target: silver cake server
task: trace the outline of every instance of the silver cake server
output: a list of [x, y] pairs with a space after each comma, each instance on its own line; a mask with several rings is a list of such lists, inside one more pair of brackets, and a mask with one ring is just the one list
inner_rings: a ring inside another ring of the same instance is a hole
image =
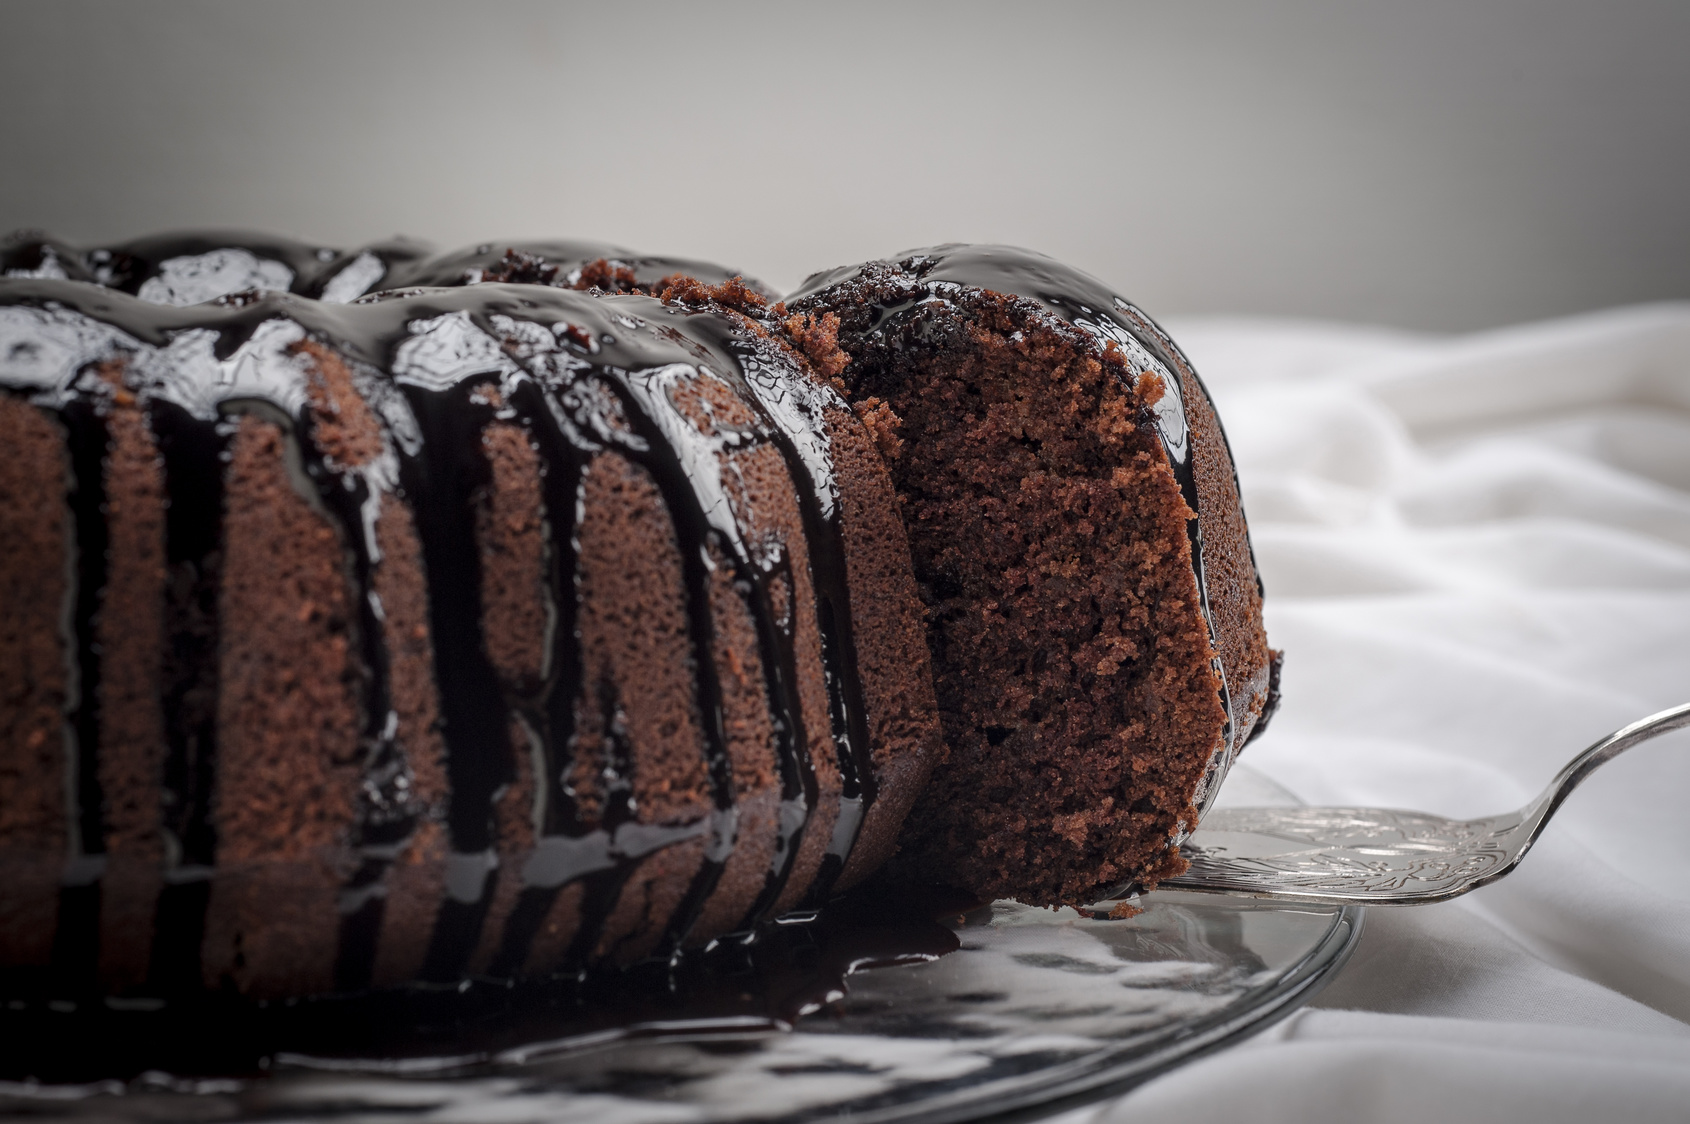
[[[1242, 807], [1213, 809], [1181, 847], [1191, 866], [1184, 874], [1162, 881], [1159, 888], [1318, 904], [1415, 905], [1445, 901], [1499, 879], [1515, 868], [1569, 794], [1596, 769], [1636, 744], [1690, 725], [1690, 702], [1633, 722], [1593, 744], [1566, 765], [1538, 798], [1520, 810], [1478, 819], [1458, 820], [1412, 811], [1346, 807]], [[1095, 915], [1106, 914], [1130, 896], [1123, 891], [1084, 910]]]

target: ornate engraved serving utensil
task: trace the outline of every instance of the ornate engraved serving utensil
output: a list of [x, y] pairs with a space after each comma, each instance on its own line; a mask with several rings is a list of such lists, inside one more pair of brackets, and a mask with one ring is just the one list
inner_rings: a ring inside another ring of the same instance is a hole
[[1573, 790], [1598, 767], [1632, 747], [1667, 732], [1690, 726], [1689, 702], [1657, 713], [1624, 727], [1596, 742], [1566, 765], [1539, 797], [1520, 810], [1484, 818], [1457, 820], [1411, 811], [1344, 807], [1216, 808], [1181, 847], [1191, 866], [1185, 874], [1161, 882], [1161, 888], [1315, 904], [1414, 905], [1445, 901], [1503, 877], [1520, 862], [1548, 821]]

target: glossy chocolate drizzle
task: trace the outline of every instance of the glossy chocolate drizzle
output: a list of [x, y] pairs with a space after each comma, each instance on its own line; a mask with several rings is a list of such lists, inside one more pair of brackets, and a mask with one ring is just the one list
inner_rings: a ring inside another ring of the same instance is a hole
[[[1188, 414], [1192, 394], [1208, 396], [1194, 368], [1166, 333], [1150, 317], [1095, 278], [1036, 252], [1008, 246], [949, 244], [899, 253], [893, 260], [921, 294], [877, 313], [879, 325], [929, 300], [948, 300], [965, 288], [981, 289], [1034, 301], [1047, 313], [1101, 342], [1114, 342], [1122, 351], [1135, 374], [1154, 371], [1168, 391], [1154, 407], [1156, 432], [1192, 516], [1186, 521], [1193, 569], [1212, 650], [1212, 665], [1226, 722], [1192, 802], [1205, 814], [1243, 742], [1264, 728], [1270, 713], [1265, 709], [1251, 733], [1240, 738], [1231, 692], [1220, 656], [1219, 636], [1211, 606], [1204, 564], [1204, 541]], [[848, 266], [812, 275], [786, 301], [794, 304], [860, 277], [864, 266]]]
[[[509, 732], [513, 718], [537, 747], [537, 845], [524, 864], [521, 895], [501, 937], [493, 973], [516, 976], [554, 897], [576, 881], [587, 888], [569, 967], [589, 962], [623, 886], [649, 855], [700, 838], [706, 858], [662, 936], [664, 954], [686, 943], [736, 843], [736, 791], [712, 646], [711, 569], [727, 564], [756, 629], [781, 783], [780, 833], [764, 887], [741, 926], [766, 918], [789, 880], [818, 795], [799, 698], [794, 630], [771, 591], [790, 588], [791, 553], [750, 540], [722, 485], [724, 454], [771, 442], [785, 460], [803, 518], [832, 729], [844, 783], [844, 807], [809, 900], [819, 900], [843, 867], [875, 790], [845, 576], [841, 513], [822, 412], [845, 404], [795, 368], [786, 352], [732, 314], [662, 303], [645, 295], [568, 292], [584, 267], [615, 254], [639, 287], [685, 268], [714, 280], [728, 272], [581, 243], [492, 247], [429, 261], [407, 244], [341, 254], [280, 240], [191, 235], [83, 252], [45, 239], [13, 240], [0, 260], [11, 280], [0, 281], [0, 387], [58, 415], [71, 434], [73, 478], [68, 488], [80, 560], [72, 615], [82, 692], [72, 714], [78, 855], [100, 853], [97, 716], [91, 707], [99, 657], [88, 642], [104, 581], [101, 501], [108, 392], [89, 372], [115, 360], [144, 408], [160, 454], [168, 505], [163, 806], [167, 861], [157, 915], [149, 990], [178, 991], [200, 983], [199, 949], [218, 851], [211, 806], [218, 759], [216, 714], [223, 464], [236, 420], [248, 412], [283, 425], [312, 501], [338, 524], [354, 589], [363, 776], [351, 841], [357, 867], [342, 888], [336, 988], [351, 992], [371, 982], [390, 868], [425, 817], [441, 815], [413, 797], [411, 764], [397, 731], [375, 574], [382, 561], [374, 529], [383, 504], [408, 504], [420, 538], [451, 797], [444, 813], [451, 854], [422, 976], [457, 980], [482, 933], [498, 861], [492, 803], [517, 774]], [[617, 698], [603, 696], [609, 781], [598, 817], [586, 816], [570, 789], [577, 700], [587, 698], [576, 626], [578, 492], [589, 460], [608, 450], [645, 469], [660, 491], [678, 538], [711, 812], [684, 823], [645, 823], [634, 805]], [[553, 628], [544, 681], [523, 691], [501, 682], [484, 645], [473, 503], [489, 472], [480, 436], [493, 420], [520, 426], [541, 459]], [[365, 465], [336, 464], [315, 442], [307, 343], [326, 345], [352, 367], [358, 391], [381, 421], [381, 453]], [[724, 383], [753, 409], [756, 423], [706, 435], [674, 403], [676, 389], [703, 378]], [[336, 279], [371, 258], [382, 266], [371, 286], [396, 276], [469, 286], [385, 291], [348, 304]], [[184, 308], [155, 298], [195, 294], [196, 279], [255, 275], [275, 285]], [[99, 871], [72, 863], [88, 903], [63, 956], [97, 939]], [[500, 264], [530, 268], [556, 269], [544, 285], [485, 283]], [[477, 391], [497, 387], [497, 406]]]
[[72, 627], [67, 724], [75, 752], [68, 763], [74, 814], [71, 824], [71, 857], [60, 892], [59, 919], [53, 950], [54, 972], [69, 987], [93, 977], [98, 953], [98, 879], [103, 871], [106, 849], [102, 791], [98, 776], [100, 719], [98, 702], [102, 663], [95, 627], [107, 576], [108, 530], [104, 511], [106, 500], [102, 467], [110, 444], [106, 423], [91, 401], [69, 402], [59, 415], [66, 437], [72, 484], [68, 496], [74, 537]]
[[753, 289], [772, 299], [772, 291], [754, 279], [707, 261], [641, 254], [612, 244], [581, 240], [485, 242], [464, 250], [435, 254], [426, 243], [400, 237], [347, 251], [249, 231], [194, 231], [163, 234], [99, 247], [77, 247], [28, 229], [0, 240], [0, 277], [19, 279], [67, 279], [97, 284], [134, 295], [150, 303], [184, 306], [250, 291], [290, 292], [331, 303], [346, 303], [373, 292], [408, 287], [452, 287], [492, 282], [541, 284], [553, 287], [652, 293], [659, 282], [679, 274], [713, 285], [739, 276]]
[[148, 418], [160, 455], [169, 502], [166, 509], [165, 653], [162, 700], [166, 739], [162, 778], [162, 824], [166, 839], [165, 883], [158, 900], [148, 977], [153, 988], [170, 994], [198, 985], [201, 976], [200, 951], [216, 849], [216, 833], [212, 815], [217, 743], [219, 592], [222, 576], [224, 491], [223, 466], [228, 444], [228, 425], [209, 425], [178, 403], [159, 396], [148, 403]]

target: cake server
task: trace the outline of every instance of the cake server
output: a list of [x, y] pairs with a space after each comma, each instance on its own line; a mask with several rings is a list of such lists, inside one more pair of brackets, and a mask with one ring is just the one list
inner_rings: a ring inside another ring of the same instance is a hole
[[[1630, 748], [1665, 733], [1690, 726], [1690, 702], [1638, 720], [1597, 741], [1568, 763], [1535, 801], [1516, 811], [1470, 820], [1451, 819], [1420, 812], [1358, 807], [1260, 807], [1216, 808], [1181, 846], [1190, 869], [1159, 884], [1162, 889], [1224, 894], [1288, 902], [1334, 905], [1419, 905], [1449, 900], [1503, 877], [1516, 867], [1569, 794], [1596, 769]], [[1127, 896], [1123, 893], [1086, 909], [1094, 914], [1108, 911]]]

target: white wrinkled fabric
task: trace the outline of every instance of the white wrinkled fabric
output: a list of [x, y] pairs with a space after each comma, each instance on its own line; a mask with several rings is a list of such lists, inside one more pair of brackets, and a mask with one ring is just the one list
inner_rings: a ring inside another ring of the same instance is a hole
[[[1284, 705], [1272, 728], [1243, 759], [1312, 803], [1397, 806], [1467, 817], [1520, 806], [1576, 752], [1617, 726], [1690, 697], [1690, 304], [1632, 308], [1472, 336], [1440, 337], [1281, 322], [1189, 321], [1169, 325], [1211, 387], [1233, 443], [1266, 591], [1269, 639], [1285, 650]], [[1525, 1122], [1690, 1121], [1690, 731], [1634, 748], [1581, 786], [1516, 873], [1447, 905], [1370, 911], [1356, 956], [1311, 1006], [1251, 1041], [1180, 1068], [1106, 1105], [1062, 1115], [1069, 1122]]]

